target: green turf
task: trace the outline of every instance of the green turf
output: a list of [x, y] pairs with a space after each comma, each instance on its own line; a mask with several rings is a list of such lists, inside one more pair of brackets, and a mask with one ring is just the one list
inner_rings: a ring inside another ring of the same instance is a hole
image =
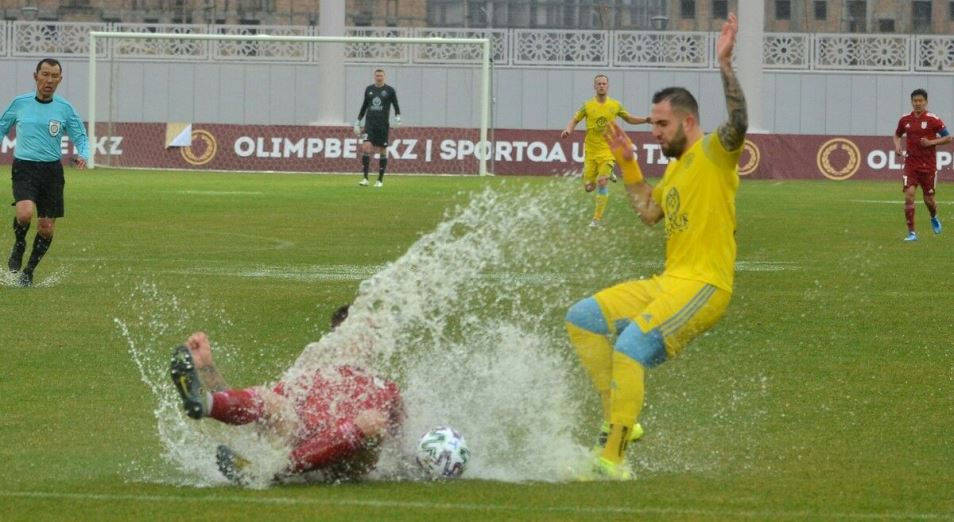
[[[473, 480], [439, 484], [405, 482], [281, 487], [257, 492], [225, 487], [196, 488], [143, 481], [141, 469], [162, 469], [150, 396], [126, 350], [113, 318], [135, 315], [151, 283], [189, 303], [192, 324], [264, 353], [259, 365], [229, 371], [239, 383], [269, 377], [292, 362], [302, 346], [322, 334], [330, 311], [353, 298], [359, 278], [308, 279], [317, 267], [362, 267], [369, 272], [395, 259], [471, 193], [490, 185], [503, 192], [553, 181], [533, 178], [392, 177], [383, 190], [356, 187], [356, 177], [99, 171], [69, 173], [66, 218], [57, 223], [56, 239], [32, 289], [0, 288], [0, 520], [593, 520], [883, 520], [954, 519], [954, 289], [950, 272], [954, 219], [941, 237], [931, 234], [923, 205], [918, 207], [920, 242], [905, 244], [900, 192], [895, 183], [743, 181], [738, 200], [739, 270], [731, 309], [716, 329], [649, 376], [648, 435], [633, 451], [673, 457], [666, 465], [636, 456], [643, 473], [635, 483], [509, 483]], [[615, 185], [606, 229], [594, 240], [580, 215], [580, 238], [613, 244], [642, 266], [662, 259], [662, 232], [635, 224]], [[569, 292], [583, 297], [621, 274], [600, 275], [568, 279]], [[941, 218], [954, 215], [941, 185]], [[4, 227], [0, 244], [5, 257], [13, 235]], [[559, 260], [557, 270], [573, 270], [571, 261]], [[543, 320], [557, 322], [562, 312], [556, 310]], [[630, 260], [614, 260], [612, 273]]]

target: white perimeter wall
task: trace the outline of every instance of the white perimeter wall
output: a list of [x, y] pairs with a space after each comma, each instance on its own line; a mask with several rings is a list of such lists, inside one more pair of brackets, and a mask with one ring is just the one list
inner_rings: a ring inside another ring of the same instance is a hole
[[[116, 85], [109, 91], [110, 62], [102, 62], [98, 76], [97, 121], [158, 122], [171, 121], [301, 125], [316, 121], [318, 69], [315, 65], [219, 64], [210, 63], [122, 62], [115, 72]], [[809, 72], [788, 73], [775, 71], [765, 73], [764, 116], [766, 131], [787, 134], [890, 135], [900, 115], [910, 110], [909, 93], [920, 86], [928, 90], [930, 110], [949, 122], [954, 122], [954, 75], [936, 75]], [[592, 80], [598, 69], [556, 67], [508, 68], [495, 69], [493, 80], [495, 103], [492, 113], [493, 127], [520, 129], [562, 129], [581, 102], [592, 95]], [[388, 66], [388, 81], [398, 92], [404, 125], [463, 127], [478, 125], [478, 69], [460, 67]], [[610, 94], [621, 100], [632, 113], [647, 113], [653, 91], [677, 84], [688, 88], [699, 97], [704, 129], [711, 130], [725, 117], [721, 81], [717, 71], [684, 71], [610, 70]], [[32, 90], [35, 59], [8, 59], [0, 63], [0, 103], [6, 104], [14, 95]], [[88, 66], [86, 60], [64, 61], [64, 79], [58, 93], [71, 101], [84, 119], [88, 118]], [[370, 83], [374, 65], [347, 65], [345, 99], [341, 100], [341, 122], [351, 125], [360, 107], [363, 88]]]

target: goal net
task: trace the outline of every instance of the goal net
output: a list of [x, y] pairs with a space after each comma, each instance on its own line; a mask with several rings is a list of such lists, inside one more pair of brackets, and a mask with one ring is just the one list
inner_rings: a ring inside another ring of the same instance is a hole
[[[155, 32], [156, 26], [119, 24], [119, 32], [90, 32], [89, 87], [89, 132], [93, 143], [90, 167], [344, 173], [361, 171], [360, 139], [352, 130], [375, 70], [384, 69], [387, 83], [395, 89], [401, 111], [400, 126], [391, 112], [387, 173], [483, 174], [491, 172], [491, 42], [488, 38], [414, 37], [389, 36], [389, 29], [368, 29], [369, 36], [325, 37], [307, 35], [310, 27], [217, 27], [215, 34], [207, 33], [207, 26], [176, 26], [178, 32]], [[371, 173], [377, 170], [377, 160], [372, 160]]]

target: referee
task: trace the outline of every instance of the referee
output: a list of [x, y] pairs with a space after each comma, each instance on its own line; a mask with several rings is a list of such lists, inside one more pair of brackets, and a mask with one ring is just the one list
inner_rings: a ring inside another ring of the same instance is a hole
[[[13, 223], [15, 241], [8, 263], [10, 272], [19, 274], [18, 281], [21, 286], [32, 286], [34, 270], [51, 245], [56, 218], [64, 216], [64, 188], [65, 182], [62, 161], [63, 136], [67, 134], [79, 153], [72, 161], [77, 168], [84, 169], [89, 155], [88, 140], [83, 122], [72, 105], [62, 97], [54, 95], [62, 79], [62, 66], [56, 59], [46, 58], [38, 62], [34, 75], [36, 91], [16, 96], [0, 117], [0, 136], [4, 136], [16, 125], [16, 142], [12, 172], [12, 186], [16, 213]], [[38, 216], [38, 231], [34, 238], [32, 251], [25, 268], [22, 263], [26, 248], [26, 238], [34, 213]]]

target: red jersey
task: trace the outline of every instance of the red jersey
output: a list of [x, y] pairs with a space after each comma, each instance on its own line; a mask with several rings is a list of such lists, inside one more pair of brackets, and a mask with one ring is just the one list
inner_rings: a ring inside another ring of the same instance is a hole
[[[303, 376], [293, 385], [289, 383], [278, 383], [274, 389], [276, 393], [287, 396], [291, 394], [303, 426], [297, 437], [298, 441], [292, 455], [293, 465], [300, 471], [319, 468], [353, 458], [359, 458], [368, 451], [375, 453], [373, 444], [369, 445], [360, 431], [354, 424], [355, 417], [363, 411], [373, 409], [385, 411], [389, 417], [389, 430], [394, 434], [400, 429], [404, 414], [400, 393], [396, 384], [351, 366], [340, 366]], [[302, 396], [297, 395], [299, 391], [304, 392]]]
[[927, 112], [917, 115], [912, 112], [901, 117], [896, 128], [895, 135], [899, 137], [906, 135], [906, 146], [905, 171], [914, 172], [933, 172], [937, 171], [935, 146], [924, 147], [920, 143], [921, 138], [934, 139], [941, 135], [946, 134], [946, 127], [943, 121], [933, 113]]

